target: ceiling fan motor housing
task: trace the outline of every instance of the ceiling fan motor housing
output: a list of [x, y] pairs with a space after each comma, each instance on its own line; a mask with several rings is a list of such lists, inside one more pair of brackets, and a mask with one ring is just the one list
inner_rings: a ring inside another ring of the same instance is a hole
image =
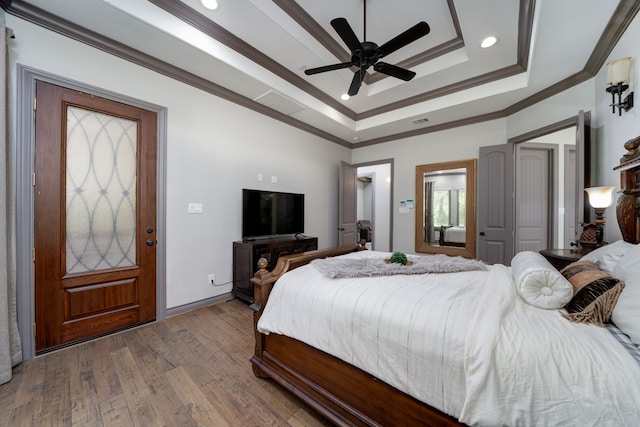
[[351, 60], [354, 65], [365, 69], [369, 67], [374, 64], [381, 55], [377, 54], [378, 53], [378, 45], [375, 43], [366, 41], [361, 44], [361, 49], [353, 50]]

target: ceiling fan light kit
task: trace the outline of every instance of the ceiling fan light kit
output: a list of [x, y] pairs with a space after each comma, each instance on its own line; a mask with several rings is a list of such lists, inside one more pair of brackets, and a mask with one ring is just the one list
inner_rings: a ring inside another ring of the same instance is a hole
[[[417, 40], [430, 32], [430, 27], [426, 22], [422, 21], [380, 46], [373, 42], [367, 41], [360, 42], [345, 18], [336, 18], [331, 21], [331, 25], [351, 52], [351, 61], [308, 69], [304, 71], [306, 75], [312, 75], [329, 71], [353, 67], [359, 68], [354, 75], [348, 91], [349, 97], [357, 94], [366, 75], [366, 71], [372, 66], [375, 71], [406, 81], [411, 80], [417, 73], [385, 62], [377, 62], [382, 58]], [[366, 32], [364, 38], [366, 39]]]
[[484, 49], [484, 48], [488, 48], [496, 44], [498, 40], [497, 39], [495, 36], [489, 36], [482, 40], [480, 47]]
[[219, 4], [217, 0], [200, 0], [202, 5], [207, 9], [212, 10], [217, 10], [219, 6]]

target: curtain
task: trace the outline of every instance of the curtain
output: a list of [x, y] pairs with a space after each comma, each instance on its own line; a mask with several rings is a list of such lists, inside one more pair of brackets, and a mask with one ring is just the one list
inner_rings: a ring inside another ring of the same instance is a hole
[[426, 200], [425, 205], [425, 242], [429, 243], [433, 242], [434, 238], [433, 208], [433, 196], [434, 186], [432, 180], [425, 183], [424, 195]]
[[9, 153], [9, 147], [7, 135], [7, 44], [7, 32], [3, 11], [0, 15], [0, 82], [0, 138], [3, 149], [0, 149], [0, 200], [4, 201], [0, 210], [0, 385], [10, 381], [12, 377], [12, 368], [22, 360], [22, 353], [17, 324], [16, 289], [15, 279], [16, 275], [13, 238], [15, 234], [13, 224], [13, 203], [8, 176], [10, 168], [8, 163]]

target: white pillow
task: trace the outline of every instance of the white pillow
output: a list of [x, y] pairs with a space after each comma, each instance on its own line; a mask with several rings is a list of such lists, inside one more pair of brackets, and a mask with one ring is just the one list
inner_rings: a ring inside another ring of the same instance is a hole
[[529, 304], [544, 309], [558, 309], [564, 307], [571, 299], [573, 295], [573, 288], [570, 282], [561, 275], [559, 271], [552, 266], [547, 259], [537, 252], [527, 251], [518, 253], [512, 260], [511, 266], [516, 288], [521, 297]]
[[612, 273], [615, 267], [626, 253], [633, 249], [636, 245], [619, 239], [618, 241], [605, 245], [590, 252], [582, 257], [581, 260], [585, 260], [594, 262], [598, 264], [599, 268], [610, 273]]
[[640, 245], [633, 245], [632, 249], [628, 251], [616, 266], [612, 274], [616, 278], [624, 282], [625, 286], [619, 297], [612, 314], [612, 320], [631, 340], [635, 345], [640, 345], [640, 274], [638, 274], [640, 263]]

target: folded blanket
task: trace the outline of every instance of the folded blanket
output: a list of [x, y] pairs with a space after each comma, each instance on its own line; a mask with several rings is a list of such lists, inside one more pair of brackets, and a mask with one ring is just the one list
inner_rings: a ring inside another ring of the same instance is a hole
[[388, 262], [388, 258], [367, 258], [357, 259], [335, 258], [318, 259], [310, 262], [316, 269], [329, 278], [350, 278], [397, 275], [411, 275], [431, 273], [447, 273], [478, 270], [487, 270], [486, 266], [482, 261], [460, 257], [452, 257], [440, 254], [420, 256], [409, 256], [408, 260], [413, 263], [406, 265]]

